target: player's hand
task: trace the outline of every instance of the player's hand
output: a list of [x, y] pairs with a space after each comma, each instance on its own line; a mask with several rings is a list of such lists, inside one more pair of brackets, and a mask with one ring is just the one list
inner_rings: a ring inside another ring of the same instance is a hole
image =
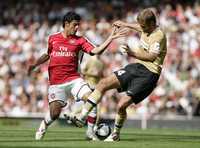
[[129, 50], [130, 52], [130, 47], [126, 44], [122, 44], [124, 45], [120, 45], [119, 50], [122, 54], [128, 54]]
[[119, 47], [119, 51], [123, 54], [130, 55], [128, 56], [136, 57], [136, 51], [135, 51], [128, 46], [127, 44], [124, 44]]
[[112, 29], [111, 38], [114, 39], [121, 37], [125, 37], [124, 36], [128, 35], [128, 34], [130, 30], [128, 28], [124, 28], [120, 27], [120, 28], [116, 26], [113, 26]]
[[113, 24], [113, 26], [120, 27], [126, 27], [125, 23], [119, 20], [117, 22], [116, 20]]
[[28, 72], [27, 73], [29, 77], [34, 70], [35, 70], [36, 66], [34, 65], [30, 65], [28, 68]]

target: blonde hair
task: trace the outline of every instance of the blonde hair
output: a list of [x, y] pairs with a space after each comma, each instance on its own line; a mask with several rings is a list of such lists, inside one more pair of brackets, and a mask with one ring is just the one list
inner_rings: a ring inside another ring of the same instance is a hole
[[148, 25], [152, 23], [153, 22], [156, 26], [156, 16], [152, 9], [148, 8], [145, 9], [141, 10], [143, 11], [140, 11], [137, 17], [137, 21], [140, 22], [144, 22], [144, 24]]

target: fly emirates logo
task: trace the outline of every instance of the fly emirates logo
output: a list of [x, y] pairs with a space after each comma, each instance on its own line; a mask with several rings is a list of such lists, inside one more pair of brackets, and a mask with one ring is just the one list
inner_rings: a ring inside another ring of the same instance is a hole
[[59, 51], [53, 51], [51, 54], [51, 56], [56, 57], [74, 57], [77, 55], [75, 54], [77, 53], [68, 51], [68, 48], [63, 46], [59, 46]]

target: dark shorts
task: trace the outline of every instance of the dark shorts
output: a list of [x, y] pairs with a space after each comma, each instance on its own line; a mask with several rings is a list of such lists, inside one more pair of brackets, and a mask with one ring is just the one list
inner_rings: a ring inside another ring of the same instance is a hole
[[138, 63], [133, 63], [135, 64], [129, 64], [124, 68], [114, 72], [114, 73], [120, 82], [121, 88], [118, 89], [119, 92], [123, 92], [126, 91], [127, 95], [132, 97], [133, 98], [133, 102], [136, 104], [140, 102], [146, 98], [153, 90], [156, 87], [158, 79], [159, 79], [159, 75], [150, 71], [143, 65]]

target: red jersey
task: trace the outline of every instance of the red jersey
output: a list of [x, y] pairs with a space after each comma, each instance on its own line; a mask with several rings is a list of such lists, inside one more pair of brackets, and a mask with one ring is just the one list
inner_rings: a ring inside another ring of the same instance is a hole
[[94, 49], [94, 45], [91, 44], [88, 40], [83, 37], [72, 35], [66, 38], [63, 36], [61, 32], [59, 32], [59, 33], [51, 35], [49, 38], [48, 43], [48, 54], [50, 57], [50, 62], [48, 67], [49, 79], [50, 85], [59, 84], [65, 83], [66, 82], [80, 77], [80, 74], [78, 72], [78, 55], [80, 50], [81, 50], [89, 54], [91, 50]]

